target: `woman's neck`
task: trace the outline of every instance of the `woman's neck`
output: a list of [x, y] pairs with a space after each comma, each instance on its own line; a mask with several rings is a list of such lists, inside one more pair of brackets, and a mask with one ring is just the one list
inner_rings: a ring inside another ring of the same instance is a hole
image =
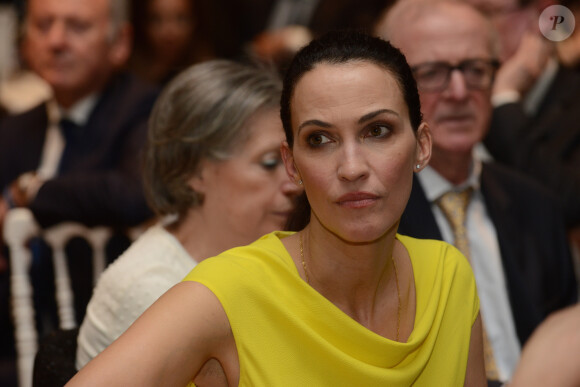
[[377, 240], [367, 243], [352, 243], [343, 239], [326, 229], [315, 220], [302, 232], [304, 265], [308, 274], [310, 285], [345, 312], [359, 322], [371, 321], [377, 305], [383, 298], [386, 288], [391, 288], [395, 280], [393, 257], [395, 250], [395, 239], [396, 227]]
[[211, 221], [205, 219], [202, 211], [198, 209], [191, 209], [185, 214], [180, 216], [179, 220], [166, 227], [167, 231], [174, 235], [184, 248], [198, 263], [209, 257], [217, 255], [222, 252], [238, 245], [231, 237], [225, 239], [223, 235], [230, 235], [222, 230], [216, 230]]

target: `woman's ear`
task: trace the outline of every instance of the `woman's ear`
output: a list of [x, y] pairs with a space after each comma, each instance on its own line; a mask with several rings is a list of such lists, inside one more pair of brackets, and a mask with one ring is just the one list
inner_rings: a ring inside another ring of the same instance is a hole
[[287, 141], [284, 140], [281, 145], [281, 153], [283, 161], [285, 165], [286, 172], [293, 182], [294, 181], [298, 185], [302, 184], [301, 176], [295, 164], [292, 151], [289, 146]]
[[432, 147], [432, 138], [430, 128], [426, 122], [422, 122], [418, 129], [416, 133], [417, 143], [416, 153], [415, 158], [414, 171], [418, 172], [424, 168], [428, 164], [431, 157]]
[[203, 195], [205, 191], [204, 187], [204, 181], [202, 176], [198, 173], [192, 175], [188, 181], [188, 184], [192, 191], [198, 194]]
[[204, 159], [205, 160], [201, 160], [194, 174], [192, 174], [188, 181], [189, 187], [195, 192], [202, 195], [206, 193], [207, 185], [208, 182], [206, 178], [207, 174], [212, 172], [207, 170], [214, 165], [209, 161]]

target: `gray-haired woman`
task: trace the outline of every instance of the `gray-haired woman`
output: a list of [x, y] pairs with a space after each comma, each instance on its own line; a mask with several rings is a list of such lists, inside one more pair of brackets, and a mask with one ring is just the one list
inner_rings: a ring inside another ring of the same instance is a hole
[[151, 227], [121, 256], [107, 268], [97, 284], [78, 337], [77, 368], [81, 368], [125, 331], [159, 296], [179, 281], [201, 260], [236, 246], [246, 244], [271, 231], [283, 229], [299, 189], [286, 174], [279, 150], [284, 136], [278, 110], [282, 82], [273, 72], [225, 60], [214, 60], [195, 65], [184, 71], [168, 85], [158, 99], [151, 115], [144, 173], [146, 194], [152, 207], [160, 217], [170, 220]]

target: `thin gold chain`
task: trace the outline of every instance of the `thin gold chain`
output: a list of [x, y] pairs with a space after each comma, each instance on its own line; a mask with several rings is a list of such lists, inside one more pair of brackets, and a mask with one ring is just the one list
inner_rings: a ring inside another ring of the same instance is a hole
[[399, 286], [398, 269], [395, 261], [394, 256], [391, 256], [394, 268], [397, 291], [398, 302], [397, 309], [397, 330], [396, 341], [399, 341], [400, 334], [400, 330], [401, 308], [401, 300]]
[[302, 232], [300, 232], [299, 235], [299, 243], [300, 249], [301, 261], [305, 276], [307, 283], [310, 284], [309, 277], [306, 267], [303, 250], [303, 239]]
[[[400, 333], [401, 308], [401, 301], [399, 284], [398, 271], [396, 263], [394, 257], [391, 257], [394, 267], [396, 284], [397, 292], [398, 303], [397, 308], [397, 328], [396, 341], [399, 341]], [[303, 247], [303, 236], [301, 231], [299, 234], [299, 245], [302, 265], [307, 284], [310, 284], [309, 277], [305, 261]]]

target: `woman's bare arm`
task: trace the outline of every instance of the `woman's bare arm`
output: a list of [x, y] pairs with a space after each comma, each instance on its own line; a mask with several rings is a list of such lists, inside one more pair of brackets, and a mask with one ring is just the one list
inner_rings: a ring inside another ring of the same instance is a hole
[[465, 386], [472, 387], [482, 387], [487, 386], [483, 354], [483, 338], [481, 317], [479, 313], [472, 327], [472, 328], [467, 367], [465, 381]]
[[141, 386], [184, 385], [191, 381], [208, 360], [215, 359], [220, 362], [232, 384], [236, 384], [239, 376], [235, 346], [227, 317], [219, 301], [211, 291], [201, 284], [194, 282], [182, 282], [173, 287], [149, 308], [127, 331], [87, 365], [69, 382], [66, 386], [118, 386], [137, 385]]

